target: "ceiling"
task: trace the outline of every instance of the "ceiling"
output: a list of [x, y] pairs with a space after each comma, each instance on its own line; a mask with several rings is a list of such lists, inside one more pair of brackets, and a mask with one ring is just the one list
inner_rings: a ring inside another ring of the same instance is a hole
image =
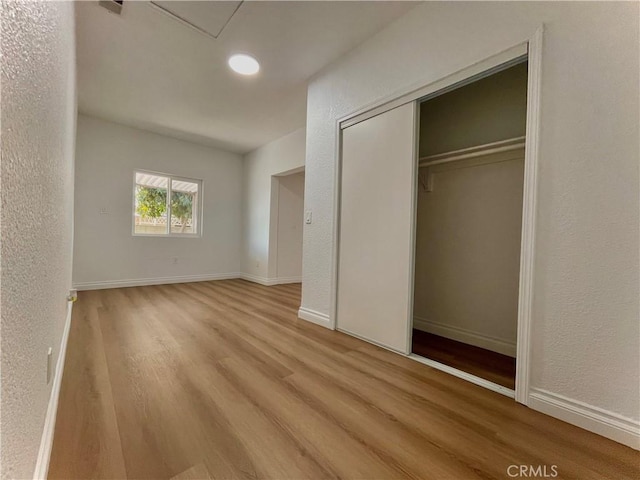
[[[151, 131], [240, 153], [248, 152], [305, 125], [307, 80], [315, 73], [415, 6], [416, 2], [327, 2], [323, 1], [285, 2], [260, 1], [256, 2], [167, 2], [125, 1], [121, 16], [111, 13], [94, 2], [76, 2], [79, 112]], [[243, 77], [228, 69], [227, 58], [233, 53], [250, 53], [261, 63], [261, 70], [255, 77]], [[180, 17], [195, 24], [194, 28], [168, 14], [162, 9], [169, 9]]]

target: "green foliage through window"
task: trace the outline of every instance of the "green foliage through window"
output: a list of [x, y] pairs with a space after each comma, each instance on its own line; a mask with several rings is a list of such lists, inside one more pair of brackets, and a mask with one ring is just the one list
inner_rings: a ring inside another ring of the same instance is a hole
[[140, 216], [148, 218], [158, 218], [163, 216], [166, 212], [166, 203], [167, 193], [166, 189], [142, 186], [138, 185], [136, 191], [137, 207], [136, 211]]
[[192, 217], [194, 194], [177, 191], [172, 191], [171, 208], [171, 215], [179, 219], [181, 226], [181, 232], [184, 232], [188, 222]]
[[134, 234], [156, 235], [177, 234], [198, 234], [198, 227], [195, 217], [198, 213], [198, 194], [201, 187], [199, 181], [168, 176], [155, 175], [151, 173], [141, 172], [135, 172], [134, 207], [135, 214], [134, 223]]

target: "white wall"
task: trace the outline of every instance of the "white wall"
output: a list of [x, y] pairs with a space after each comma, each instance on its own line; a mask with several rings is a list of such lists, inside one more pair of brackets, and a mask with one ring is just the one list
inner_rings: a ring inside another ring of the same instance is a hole
[[414, 327], [435, 334], [515, 357], [516, 345], [524, 164], [524, 150], [513, 152], [504, 152], [475, 159], [421, 169], [421, 175], [432, 174], [432, 192], [419, 187], [416, 227], [414, 310]]
[[[199, 279], [227, 275], [233, 276], [239, 271], [241, 263], [242, 171], [242, 158], [238, 155], [124, 126], [88, 116], [78, 115], [78, 124], [76, 159], [75, 233], [73, 282], [82, 288], [133, 283], [147, 283], [145, 279], [160, 281]], [[202, 234], [201, 238], [132, 237], [133, 175], [137, 168], [203, 180], [203, 211]], [[107, 214], [100, 214], [101, 209], [106, 209]]]
[[278, 181], [277, 215], [277, 240], [276, 277], [281, 281], [287, 280], [292, 282], [296, 280], [300, 281], [302, 274], [302, 251], [304, 204], [304, 172], [274, 178]]
[[336, 152], [336, 119], [401, 90], [427, 84], [528, 39], [544, 21], [545, 27], [542, 66], [541, 134], [534, 292], [531, 385], [594, 412], [604, 411], [606, 419], [623, 418], [625, 425], [640, 418], [638, 399], [640, 368], [638, 196], [639, 163], [638, 19], [639, 3], [429, 2], [420, 5], [315, 77], [308, 88], [305, 209], [313, 211], [314, 223], [305, 227], [304, 239], [302, 308], [330, 315]]
[[305, 162], [305, 129], [301, 128], [250, 153], [244, 157], [243, 168], [243, 223], [244, 247], [243, 252], [244, 264], [242, 272], [254, 280], [268, 283], [276, 280], [276, 249], [270, 249], [270, 231], [272, 236], [276, 235], [277, 224], [271, 214], [272, 206], [277, 208], [277, 204], [272, 205], [272, 185], [278, 186], [271, 176], [280, 174], [303, 167]]
[[53, 347], [53, 366], [57, 361], [67, 313], [67, 297], [71, 284], [73, 220], [73, 169], [76, 102], [74, 20], [72, 3], [26, 2], [2, 2], [1, 11], [2, 51], [1, 103], [2, 117], [1, 212], [2, 238], [1, 251], [1, 378], [2, 390], [1, 413], [1, 479], [30, 479], [34, 472], [52, 385], [46, 383], [47, 348]]
[[525, 135], [526, 123], [527, 81], [527, 63], [521, 63], [505, 70], [424, 102], [420, 106], [420, 134], [419, 153], [420, 157], [447, 152], [513, 138]]

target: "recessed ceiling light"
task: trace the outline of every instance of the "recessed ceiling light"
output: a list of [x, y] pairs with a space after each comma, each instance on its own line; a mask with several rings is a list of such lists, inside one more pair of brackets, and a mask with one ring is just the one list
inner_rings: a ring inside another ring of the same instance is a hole
[[260, 69], [259, 63], [256, 60], [256, 59], [248, 55], [242, 54], [237, 54], [230, 57], [228, 61], [229, 66], [236, 72], [243, 75], [253, 75], [257, 73]]

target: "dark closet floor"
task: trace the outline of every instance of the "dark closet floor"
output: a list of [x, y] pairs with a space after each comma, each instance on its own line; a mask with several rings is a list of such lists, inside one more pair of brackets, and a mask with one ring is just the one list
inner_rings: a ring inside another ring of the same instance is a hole
[[414, 329], [413, 334], [412, 351], [413, 353], [485, 379], [511, 389], [515, 389], [516, 359], [511, 357], [481, 348]]

